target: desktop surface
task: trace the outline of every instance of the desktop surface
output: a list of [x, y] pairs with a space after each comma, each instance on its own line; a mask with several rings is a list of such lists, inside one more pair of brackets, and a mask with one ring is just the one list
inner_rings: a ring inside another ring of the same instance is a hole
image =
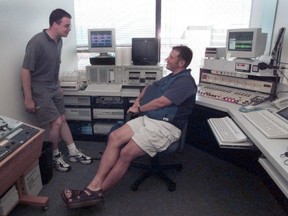
[[[288, 196], [288, 165], [284, 165], [284, 159], [280, 156], [287, 151], [287, 146], [288, 144], [287, 139], [269, 139], [248, 120], [244, 117], [243, 112], [239, 111], [241, 107], [240, 105], [234, 104], [205, 97], [197, 95], [196, 100], [196, 104], [201, 106], [206, 107], [227, 113], [235, 122], [258, 149], [259, 149], [263, 156], [267, 161], [273, 168], [274, 173], [269, 173], [271, 177], [283, 192], [287, 198]], [[272, 103], [267, 101], [259, 105], [262, 108], [266, 108], [276, 109], [270, 104]], [[281, 185], [278, 183], [281, 182]]]

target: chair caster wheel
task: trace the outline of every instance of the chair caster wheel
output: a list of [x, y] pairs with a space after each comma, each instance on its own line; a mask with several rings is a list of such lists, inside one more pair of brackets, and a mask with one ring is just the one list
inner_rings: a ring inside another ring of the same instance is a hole
[[138, 190], [138, 186], [134, 185], [133, 185], [130, 187], [132, 191], [137, 191]]
[[48, 209], [48, 204], [47, 206], [43, 206], [42, 209], [42, 211], [47, 211]]
[[172, 192], [176, 190], [176, 184], [174, 183], [170, 183], [168, 186], [168, 191]]

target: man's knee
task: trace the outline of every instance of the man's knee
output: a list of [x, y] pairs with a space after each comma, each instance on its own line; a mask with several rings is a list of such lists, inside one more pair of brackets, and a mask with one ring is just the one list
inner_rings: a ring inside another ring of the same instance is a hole
[[[115, 130], [115, 131], [110, 132], [108, 138], [108, 142], [123, 144], [125, 144], [125, 141], [121, 140], [123, 139], [123, 135], [122, 137], [120, 132], [119, 134], [119, 131]], [[122, 142], [124, 143], [121, 143]]]
[[121, 149], [120, 156], [121, 159], [130, 163], [135, 159], [140, 156], [142, 156], [146, 154], [133, 140], [130, 140], [126, 146]]
[[108, 143], [111, 142], [113, 142], [113, 144], [116, 140], [117, 142], [117, 133], [116, 135], [115, 131], [113, 131], [109, 133], [108, 139]]
[[62, 116], [59, 116], [59, 117], [55, 119], [55, 120], [51, 122], [52, 128], [53, 126], [56, 127], [62, 127], [60, 126], [64, 123], [63, 122]]
[[123, 162], [130, 163], [135, 159], [135, 154], [127, 148], [124, 148], [120, 151], [119, 160], [122, 160]]

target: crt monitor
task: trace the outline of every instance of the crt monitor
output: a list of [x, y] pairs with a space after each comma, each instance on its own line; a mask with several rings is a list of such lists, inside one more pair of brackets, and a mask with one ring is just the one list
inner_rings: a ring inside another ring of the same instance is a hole
[[156, 65], [159, 61], [160, 52], [159, 47], [159, 39], [157, 38], [132, 38], [132, 57], [133, 65]]
[[111, 28], [100, 28], [98, 29], [88, 29], [88, 46], [89, 52], [91, 52], [100, 53], [101, 57], [103, 54], [103, 56], [108, 55], [109, 52], [115, 52], [116, 50], [116, 44], [115, 46], [116, 40], [115, 33], [115, 29]]
[[226, 48], [226, 56], [228, 57], [245, 58], [255, 58], [260, 56], [264, 54], [266, 45], [267, 37], [267, 33], [262, 33], [262, 32], [261, 28], [246, 28], [242, 29], [228, 29], [227, 31]]

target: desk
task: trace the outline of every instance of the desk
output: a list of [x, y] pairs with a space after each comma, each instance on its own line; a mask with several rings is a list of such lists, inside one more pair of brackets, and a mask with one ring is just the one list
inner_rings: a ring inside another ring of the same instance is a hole
[[[280, 158], [280, 154], [282, 154], [287, 151], [288, 141], [287, 139], [269, 139], [263, 134], [251, 123], [241, 114], [243, 113], [239, 111], [240, 105], [234, 104], [205, 97], [201, 96], [197, 96], [196, 100], [196, 104], [218, 110], [222, 111], [227, 112], [230, 116], [243, 131], [250, 139], [254, 144], [262, 153], [263, 157], [259, 158], [259, 162], [270, 176], [285, 195], [288, 199], [288, 166], [284, 164], [284, 159]], [[271, 106], [269, 102], [264, 103], [259, 105], [259, 106], [267, 108]]]
[[21, 183], [21, 177], [35, 165], [41, 155], [43, 139], [44, 139], [44, 129], [36, 128], [40, 131], [15, 150], [3, 160], [0, 163], [0, 195], [4, 194], [6, 190], [10, 188], [12, 185], [16, 184], [18, 190], [19, 196], [19, 203], [40, 206], [44, 208], [48, 207], [48, 197], [33, 196], [25, 194], [22, 188]]
[[98, 140], [106, 140], [106, 136], [109, 132], [113, 125], [117, 124], [120, 121], [124, 121], [126, 114], [127, 109], [131, 106], [135, 99], [140, 93], [140, 87], [136, 88], [123, 88], [117, 92], [85, 91], [87, 90], [75, 91], [64, 91], [64, 102], [66, 109], [66, 118], [71, 129], [73, 136], [75, 140], [82, 139], [90, 139], [94, 140], [97, 137]]

